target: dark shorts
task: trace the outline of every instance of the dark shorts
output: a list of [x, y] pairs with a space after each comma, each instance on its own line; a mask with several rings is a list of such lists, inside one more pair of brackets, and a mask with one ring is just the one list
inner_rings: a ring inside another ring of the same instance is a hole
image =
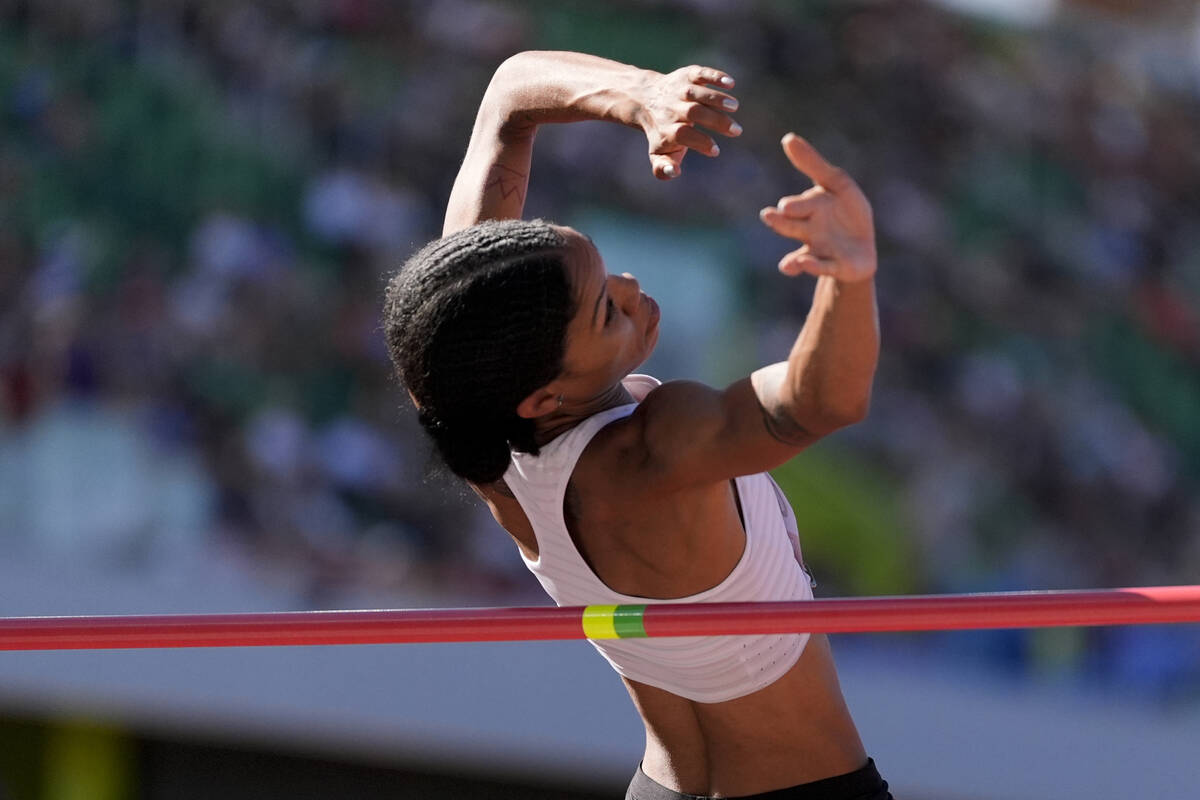
[[[865, 766], [853, 772], [804, 784], [727, 800], [894, 800], [888, 789], [888, 783], [881, 778], [872, 759]], [[626, 793], [626, 800], [709, 800], [704, 796], [685, 794], [668, 789], [645, 775], [640, 765]]]

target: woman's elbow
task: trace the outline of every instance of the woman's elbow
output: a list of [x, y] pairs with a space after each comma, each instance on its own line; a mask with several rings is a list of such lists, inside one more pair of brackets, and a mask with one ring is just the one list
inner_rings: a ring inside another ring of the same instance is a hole
[[870, 405], [870, 395], [868, 394], [858, 402], [834, 406], [823, 407], [816, 416], [816, 421], [812, 424], [814, 429], [820, 430], [827, 434], [865, 421], [869, 415]]

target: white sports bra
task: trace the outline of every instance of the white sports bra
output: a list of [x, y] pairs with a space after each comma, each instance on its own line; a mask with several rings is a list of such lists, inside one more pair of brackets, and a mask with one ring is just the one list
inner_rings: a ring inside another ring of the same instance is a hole
[[[594, 435], [606, 425], [633, 412], [637, 403], [604, 410], [543, 446], [538, 456], [515, 452], [504, 479], [528, 517], [537, 539], [538, 560], [522, 558], [557, 605], [622, 605], [656, 603], [798, 600], [813, 598], [810, 578], [803, 568], [793, 511], [772, 479], [764, 472], [735, 479], [745, 525], [746, 541], [741, 560], [721, 583], [697, 594], [678, 599], [658, 600], [627, 595], [610, 590], [592, 571], [574, 545], [566, 526], [563, 507], [567, 485], [578, 459]], [[621, 675], [699, 702], [720, 702], [743, 696], [772, 684], [795, 664], [807, 642], [808, 634], [596, 639], [589, 640]], [[631, 375], [623, 382], [639, 400], [660, 383], [649, 376]]]

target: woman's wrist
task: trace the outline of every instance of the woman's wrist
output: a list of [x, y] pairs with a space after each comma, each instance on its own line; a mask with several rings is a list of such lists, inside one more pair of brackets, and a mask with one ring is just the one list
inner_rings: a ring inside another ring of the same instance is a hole
[[655, 77], [662, 77], [658, 72], [626, 65], [620, 65], [621, 69], [615, 70], [610, 82], [591, 93], [578, 99], [576, 108], [590, 119], [614, 122], [641, 129], [647, 113], [645, 101], [649, 87]]

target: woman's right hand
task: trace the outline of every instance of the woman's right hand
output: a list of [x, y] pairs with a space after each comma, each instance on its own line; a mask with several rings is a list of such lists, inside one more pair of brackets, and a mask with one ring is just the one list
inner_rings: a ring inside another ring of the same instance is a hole
[[700, 128], [729, 137], [742, 133], [730, 115], [737, 107], [737, 100], [723, 90], [733, 88], [733, 79], [719, 70], [692, 65], [664, 74], [581, 53], [528, 51], [509, 57], [497, 69], [482, 100], [468, 148], [448, 202], [443, 231], [444, 235], [486, 219], [519, 218], [523, 213], [535, 132], [541, 124], [604, 120], [641, 128], [647, 137], [653, 174], [664, 181], [681, 175], [681, 162], [689, 149], [714, 157], [719, 151], [710, 135]]
[[730, 89], [735, 85], [732, 77], [717, 69], [699, 66], [687, 66], [666, 74], [648, 72], [635, 93], [636, 106], [633, 122], [646, 133], [653, 175], [662, 180], [670, 180], [682, 174], [681, 165], [688, 149], [713, 158], [719, 154], [719, 147], [710, 135], [699, 128], [730, 137], [741, 135], [742, 128], [730, 115], [739, 108], [737, 99], [721, 89]]

